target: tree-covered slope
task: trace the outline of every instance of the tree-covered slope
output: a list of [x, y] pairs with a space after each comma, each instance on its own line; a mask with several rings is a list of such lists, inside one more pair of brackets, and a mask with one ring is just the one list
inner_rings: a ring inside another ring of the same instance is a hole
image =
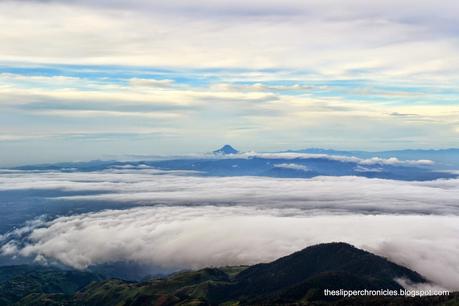
[[117, 305], [268, 305], [459, 305], [458, 295], [445, 297], [405, 298], [368, 297], [354, 298], [330, 298], [323, 295], [323, 289], [392, 289], [397, 290], [402, 288], [394, 279], [403, 278], [413, 283], [422, 283], [427, 281], [417, 273], [383, 258], [344, 243], [329, 243], [313, 246], [279, 259], [274, 262], [245, 267], [208, 268], [196, 271], [186, 271], [173, 274], [167, 277], [153, 279], [141, 282], [132, 282], [116, 279], [100, 280], [100, 276], [86, 272], [62, 271], [53, 269], [21, 266], [0, 268], [1, 291], [0, 296], [4, 305], [86, 305], [90, 306]]

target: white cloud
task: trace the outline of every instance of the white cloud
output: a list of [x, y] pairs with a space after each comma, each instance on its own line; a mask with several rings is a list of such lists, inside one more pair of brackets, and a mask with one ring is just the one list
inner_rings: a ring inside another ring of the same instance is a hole
[[[308, 68], [329, 76], [341, 77], [353, 74], [371, 75], [385, 78], [407, 76], [434, 80], [456, 78], [458, 61], [455, 28], [457, 28], [458, 5], [452, 0], [426, 1], [421, 5], [413, 0], [401, 2], [377, 0], [371, 4], [358, 0], [342, 2], [334, 0], [330, 1], [257, 1], [249, 3], [241, 1], [198, 1], [194, 3], [150, 1], [86, 2], [73, 2], [49, 1], [40, 3], [31, 1], [5, 1], [1, 3], [2, 18], [0, 35], [4, 42], [0, 48], [4, 61], [29, 62], [104, 64], [153, 66], [234, 67], [249, 67], [260, 68], [277, 67]], [[35, 13], [38, 9], [41, 13], [39, 18]], [[53, 43], [42, 45], [43, 40]]]
[[[193, 138], [193, 151], [210, 149], [217, 141], [238, 142], [247, 148], [259, 150], [277, 150], [299, 145], [334, 146], [344, 149], [358, 148], [375, 150], [405, 147], [447, 147], [456, 143], [457, 109], [454, 99], [459, 78], [459, 56], [457, 40], [457, 4], [449, 0], [415, 2], [411, 0], [402, 2], [374, 0], [371, 5], [362, 0], [292, 1], [216, 1], [173, 1], [166, 4], [162, 1], [0, 1], [0, 43], [1, 64], [20, 74], [21, 69], [35, 69], [33, 73], [23, 72], [22, 76], [6, 73], [0, 75], [0, 113], [8, 120], [0, 120], [0, 129], [10, 136], [20, 129], [26, 134], [90, 129], [99, 132], [103, 128], [141, 129], [149, 125], [179, 129], [181, 134], [173, 140], [156, 138], [149, 142], [132, 144], [124, 139], [119, 146], [92, 144], [90, 150], [81, 149], [81, 144], [70, 141], [65, 144], [70, 150], [55, 150], [44, 140], [37, 140], [43, 151], [39, 156], [60, 156], [59, 160], [72, 159], [71, 153], [99, 158], [109, 150], [130, 147], [133, 153], [143, 154], [151, 150], [150, 143], [161, 142], [154, 152], [177, 154], [178, 144]], [[34, 151], [35, 147], [25, 140], [19, 145], [9, 143], [4, 150], [7, 160], [20, 159], [21, 151]], [[56, 115], [65, 117], [74, 124], [63, 124]], [[184, 117], [168, 116], [178, 110]], [[399, 116], [390, 114], [410, 114], [414, 116]], [[23, 125], [23, 117], [31, 118]]]
[[133, 78], [129, 80], [129, 84], [134, 87], [144, 87], [165, 88], [169, 88], [173, 85], [174, 81], [172, 80], [164, 79], [160, 80], [154, 79], [149, 79]]
[[159, 120], [162, 119], [177, 119], [185, 116], [183, 113], [175, 112], [151, 112], [129, 111], [119, 111], [97, 110], [41, 110], [34, 113], [36, 115], [56, 116], [69, 117], [79, 117], [83, 118], [94, 117], [100, 118], [109, 117], [123, 117], [146, 118], [150, 118]]
[[[124, 167], [107, 171], [82, 173], [8, 171], [6, 175], [0, 175], [0, 190], [42, 189], [87, 192], [92, 194], [83, 196], [70, 196], [58, 199], [81, 200], [89, 207], [97, 200], [126, 203], [146, 205], [123, 210], [111, 210], [61, 217], [48, 221], [39, 219], [0, 237], [1, 251], [6, 256], [30, 256], [39, 261], [57, 261], [78, 268], [84, 268], [90, 265], [120, 261], [131, 261], [168, 269], [195, 268], [212, 265], [247, 264], [271, 260], [315, 243], [334, 241], [345, 241], [381, 255], [420, 272], [439, 286], [451, 289], [459, 289], [459, 243], [457, 239], [459, 232], [459, 180], [440, 180], [424, 182], [408, 182], [352, 177], [319, 177], [312, 179], [285, 179], [254, 177], [233, 177], [221, 178], [189, 176], [189, 172], [159, 171], [142, 164], [137, 166], [128, 163]], [[47, 197], [54, 198], [52, 192], [47, 192]]]
[[354, 168], [354, 171], [361, 172], [381, 172], [384, 170], [381, 168], [371, 168], [359, 165], [356, 165], [358, 166]]
[[308, 167], [304, 165], [292, 163], [283, 163], [279, 164], [274, 164], [274, 167], [279, 168], [295, 170], [304, 171], [309, 171]]
[[362, 159], [357, 157], [351, 156], [345, 156], [324, 154], [302, 153], [263, 153], [250, 152], [246, 153], [242, 153], [225, 156], [223, 158], [252, 158], [254, 157], [272, 159], [326, 159], [343, 162], [350, 162], [357, 163], [363, 165], [396, 165], [419, 166], [430, 166], [434, 164], [434, 162], [430, 160], [400, 160], [394, 157], [388, 158], [373, 157], [368, 159]]
[[[196, 268], [208, 266], [247, 264], [269, 261], [316, 243], [336, 241], [345, 241], [390, 259], [417, 271], [438, 285], [451, 289], [459, 289], [459, 242], [457, 238], [459, 234], [459, 217], [447, 216], [393, 216], [381, 215], [313, 216], [289, 209], [273, 210], [236, 207], [204, 207], [148, 207], [108, 211], [63, 217], [28, 228], [19, 235], [11, 235], [2, 249], [4, 253], [55, 260], [79, 269], [96, 264], [120, 261], [130, 261], [170, 268]], [[25, 245], [14, 239], [27, 239]]]
[[430, 160], [400, 160], [397, 158], [393, 157], [385, 159], [377, 157], [373, 157], [373, 158], [362, 160], [358, 162], [363, 165], [372, 165], [376, 164], [389, 165], [408, 165], [425, 166], [429, 166], [434, 164], [434, 162]]
[[[300, 86], [293, 95], [279, 86], [270, 86], [271, 91], [255, 85], [245, 85], [259, 90], [238, 90], [238, 84], [243, 81], [252, 84], [251, 75], [256, 79], [265, 77], [278, 83], [284, 78], [295, 78], [297, 82], [307, 84], [310, 77], [302, 74], [293, 76], [287, 72], [237, 73], [224, 70], [205, 74], [203, 82], [200, 73], [189, 69], [183, 72], [177, 69], [157, 80], [126, 77], [121, 82], [115, 72], [103, 71], [98, 73], [109, 74], [108, 78], [100, 77], [77, 78], [58, 76], [38, 76], [7, 74], [0, 75], [0, 106], [2, 116], [12, 120], [0, 120], [0, 128], [7, 135], [20, 135], [25, 137], [37, 134], [82, 133], [86, 130], [98, 133], [108, 130], [123, 130], [140, 131], [147, 127], [175, 129], [177, 138], [161, 139], [161, 145], [154, 148], [156, 153], [173, 154], [207, 150], [222, 140], [229, 143], [236, 142], [247, 148], [259, 150], [278, 150], [300, 146], [334, 146], [343, 148], [382, 149], [406, 147], [443, 147], [449, 145], [456, 136], [455, 130], [459, 108], [454, 105], [409, 103], [403, 100], [400, 104], [381, 103], [371, 97], [371, 87], [366, 103], [352, 101], [353, 90], [365, 90], [367, 85], [363, 82], [349, 88], [337, 87], [329, 88], [321, 93], [313, 93]], [[80, 146], [70, 140], [66, 145], [72, 146], [72, 150], [43, 152], [43, 157], [58, 154], [66, 156], [79, 151]], [[99, 158], [109, 150], [107, 146], [93, 144], [90, 151], [94, 158]], [[141, 144], [132, 152], [140, 154], [151, 151], [147, 144]], [[186, 143], [187, 139], [196, 139], [188, 152], [176, 143]], [[192, 80], [197, 79], [198, 84], [191, 84], [187, 81], [170, 82], [168, 78], [178, 77]], [[63, 124], [58, 118], [64, 116], [74, 124]], [[46, 139], [35, 139], [42, 147], [47, 148]], [[213, 84], [223, 78], [233, 78], [231, 82]], [[436, 101], [437, 97], [431, 92], [424, 99]], [[133, 147], [125, 140], [120, 140], [120, 147]], [[135, 75], [139, 73], [132, 67], [123, 72]], [[260, 147], [260, 135], [262, 135], [268, 147]], [[22, 115], [30, 119], [24, 125], [21, 120]], [[21, 142], [28, 147], [33, 147], [25, 139]], [[383, 89], [386, 94], [392, 93], [393, 89]], [[412, 115], [395, 117], [394, 113]], [[7, 158], [18, 158], [10, 154], [5, 154]], [[84, 68], [74, 68], [84, 74]], [[198, 140], [195, 135], [206, 135]], [[330, 93], [333, 97], [323, 97]], [[152, 141], [160, 141], [156, 136]]]
[[[388, 213], [399, 214], [459, 214], [459, 179], [416, 182], [398, 181], [357, 177], [317, 177], [310, 179], [283, 179], [263, 177], [219, 177], [189, 176], [190, 172], [167, 172], [150, 169], [134, 170], [122, 169], [108, 171], [81, 173], [82, 172], [66, 173], [53, 172], [37, 173], [21, 172], [0, 176], [0, 190], [17, 190], [38, 189], [72, 191], [81, 191], [80, 195], [47, 195], [52, 199], [82, 201], [88, 204], [92, 201], [121, 202], [136, 205], [188, 205], [199, 206], [208, 204], [215, 205], [237, 205], [264, 208], [295, 208], [315, 213], [369, 213], [384, 214]], [[99, 191], [100, 193], [83, 194], [86, 191]]]
[[443, 291], [446, 289], [442, 287], [431, 283], [421, 283], [419, 284], [413, 283], [409, 280], [405, 278], [398, 278], [394, 280], [401, 285], [404, 289], [411, 290], [411, 294], [414, 296], [418, 296], [423, 293], [419, 293], [421, 292], [436, 291]]

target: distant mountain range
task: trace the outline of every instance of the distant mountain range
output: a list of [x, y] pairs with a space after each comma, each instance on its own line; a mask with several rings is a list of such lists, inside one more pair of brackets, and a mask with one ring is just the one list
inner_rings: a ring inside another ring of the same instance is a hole
[[325, 296], [324, 289], [335, 290], [386, 289], [397, 290], [404, 289], [396, 279], [403, 279], [413, 284], [426, 283], [425, 279], [417, 273], [383, 258], [344, 243], [329, 243], [309, 247], [273, 262], [246, 267], [242, 266], [218, 268], [206, 268], [201, 270], [180, 272], [161, 278], [156, 278], [141, 282], [133, 282], [116, 279], [101, 280], [102, 276], [88, 272], [66, 271], [57, 269], [31, 266], [18, 266], [0, 267], [0, 305], [183, 305], [442, 305], [447, 302], [451, 305], [456, 305], [459, 301], [459, 295], [455, 294], [445, 297], [404, 298], [400, 297], [373, 297], [349, 298]]
[[266, 153], [259, 153], [253, 152], [241, 153], [230, 145], [226, 145], [212, 153], [180, 157], [143, 159], [131, 161], [98, 161], [22, 166], [14, 169], [21, 170], [47, 170], [70, 171], [97, 171], [109, 169], [140, 169], [153, 168], [163, 170], [179, 170], [194, 171], [195, 175], [218, 176], [259, 176], [293, 178], [309, 178], [319, 176], [359, 176], [363, 177], [415, 181], [433, 180], [441, 178], [455, 178], [459, 175], [459, 171], [453, 171], [459, 164], [459, 149], [437, 150], [411, 150], [376, 152], [352, 151], [339, 151], [320, 149], [309, 149], [293, 151]]

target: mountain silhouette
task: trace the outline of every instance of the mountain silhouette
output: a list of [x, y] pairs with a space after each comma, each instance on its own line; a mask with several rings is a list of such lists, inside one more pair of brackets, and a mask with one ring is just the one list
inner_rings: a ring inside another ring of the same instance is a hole
[[230, 154], [235, 154], [239, 153], [239, 151], [235, 149], [230, 145], [227, 144], [217, 150], [213, 151], [214, 154], [221, 154], [225, 155]]

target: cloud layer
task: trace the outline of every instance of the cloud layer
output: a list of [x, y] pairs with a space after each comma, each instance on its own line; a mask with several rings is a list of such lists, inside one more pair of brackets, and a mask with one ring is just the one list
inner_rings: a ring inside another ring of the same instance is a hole
[[438, 285], [451, 289], [459, 289], [459, 240], [459, 218], [435, 216], [364, 216], [360, 215], [344, 216], [310, 216], [294, 210], [278, 210], [231, 207], [204, 206], [200, 207], [146, 207], [123, 210], [115, 210], [63, 217], [47, 222], [39, 221], [3, 237], [7, 242], [1, 249], [4, 255], [31, 256], [40, 262], [55, 261], [80, 269], [97, 264], [124, 261], [128, 261], [166, 268], [197, 268], [207, 266], [250, 264], [269, 261], [316, 243], [335, 241], [345, 241], [373, 252], [416, 270]]
[[296, 208], [317, 213], [329, 212], [327, 213], [421, 214], [459, 215], [459, 179], [418, 182], [410, 182], [358, 177], [317, 177], [310, 179], [284, 179], [261, 177], [212, 177], [185, 175], [189, 172], [168, 172], [149, 169], [120, 169], [98, 172], [73, 172], [69, 173], [55, 172], [15, 172], [0, 176], [0, 191], [18, 190], [51, 190], [69, 192], [78, 192], [78, 195], [72, 194], [64, 195], [60, 192], [48, 193], [49, 199], [79, 201], [88, 205], [93, 201], [120, 202], [135, 205], [190, 205], [195, 206], [208, 205], [234, 205], [267, 208]]
[[[457, 24], [456, 16], [459, 9], [456, 3], [450, 0], [426, 1], [421, 5], [414, 1], [395, 2], [378, 0], [371, 3], [359, 0], [348, 1], [344, 4], [338, 0], [304, 2], [294, 1], [254, 1], [249, 4], [243, 1], [197, 1], [193, 3], [152, 1], [69, 1], [4, 1], [0, 7], [4, 17], [2, 24], [15, 28], [22, 36], [0, 33], [6, 40], [0, 49], [6, 60], [61, 63], [66, 63], [70, 60], [79, 63], [163, 66], [258, 67], [263, 68], [285, 66], [297, 68], [317, 68], [330, 75], [343, 75], [353, 70], [368, 73], [376, 72], [392, 76], [434, 74], [439, 77], [438, 71], [452, 75], [457, 64], [455, 39]], [[36, 37], [53, 43], [45, 48]], [[38, 8], [46, 18], [38, 18], [34, 13]], [[417, 52], [421, 46], [424, 52]], [[59, 29], [53, 26], [60, 23]]]
[[[48, 201], [48, 205], [65, 205], [65, 201], [78, 201], [90, 209], [95, 202], [113, 203], [112, 210], [99, 211], [51, 218], [39, 218], [0, 236], [1, 254], [5, 256], [31, 258], [42, 263], [58, 262], [80, 269], [104, 263], [132, 262], [165, 270], [239, 264], [248, 264], [271, 260], [316, 243], [334, 241], [345, 241], [381, 255], [418, 271], [440, 286], [451, 289], [459, 289], [459, 240], [459, 179], [411, 182], [353, 177], [318, 177], [311, 179], [284, 179], [260, 177], [204, 177], [188, 171], [159, 171], [144, 165], [125, 165], [112, 170], [88, 172], [5, 171], [0, 176], [0, 197], [17, 193], [33, 196], [35, 200]], [[297, 169], [295, 164], [287, 163], [279, 166]], [[129, 205], [125, 209], [120, 209], [119, 202]]]

